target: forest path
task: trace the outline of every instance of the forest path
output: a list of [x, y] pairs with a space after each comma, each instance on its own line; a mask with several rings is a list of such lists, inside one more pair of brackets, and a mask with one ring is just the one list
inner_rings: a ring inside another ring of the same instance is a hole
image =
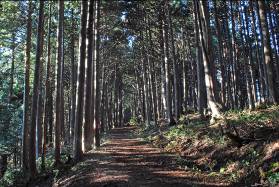
[[162, 152], [157, 148], [152, 147], [150, 144], [138, 138], [132, 133], [135, 129], [135, 127], [114, 128], [110, 133], [107, 142], [103, 144], [99, 150], [85, 155], [84, 161], [78, 165], [76, 170], [70, 171], [56, 182], [55, 186], [87, 187], [87, 186], [110, 187], [154, 187], [158, 186], [162, 187], [173, 186], [179, 187], [192, 186], [223, 186], [222, 184], [204, 183], [204, 179], [200, 176], [193, 175], [190, 171], [179, 169], [175, 162], [176, 155]]

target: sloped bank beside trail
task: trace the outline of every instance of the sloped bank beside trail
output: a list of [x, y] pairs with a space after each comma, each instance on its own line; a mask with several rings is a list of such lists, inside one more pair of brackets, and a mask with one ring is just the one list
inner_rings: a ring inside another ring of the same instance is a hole
[[160, 148], [164, 151], [177, 154], [177, 159], [176, 164], [186, 171], [190, 171], [196, 173], [193, 175], [202, 175], [207, 179], [225, 181], [230, 185], [245, 186], [257, 185], [266, 186], [275, 186], [279, 184], [279, 106], [272, 106], [267, 108], [258, 109], [254, 111], [232, 111], [225, 114], [229, 124], [236, 129], [236, 133], [232, 131], [234, 135], [242, 141], [241, 144], [232, 137], [223, 136], [220, 131], [218, 123], [209, 126], [209, 119], [203, 119], [198, 115], [193, 113], [186, 116], [182, 116], [179, 121], [178, 125], [170, 127], [160, 123], [158, 127], [153, 126], [145, 127], [143, 126], [136, 132], [146, 140], [150, 142], [156, 147]]

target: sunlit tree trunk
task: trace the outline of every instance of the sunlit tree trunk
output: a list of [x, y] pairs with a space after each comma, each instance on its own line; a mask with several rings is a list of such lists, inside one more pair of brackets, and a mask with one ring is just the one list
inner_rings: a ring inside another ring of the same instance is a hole
[[164, 60], [165, 62], [164, 47], [164, 29], [163, 16], [164, 15], [160, 14], [159, 23], [160, 21], [160, 29], [159, 27], [160, 35], [160, 53], [161, 61], [160, 70], [161, 92], [161, 96], [160, 98], [161, 102], [161, 106], [162, 118], [166, 118], [167, 116], [167, 111], [166, 94], [166, 89], [165, 72], [165, 67]]
[[101, 65], [100, 60], [100, 35], [99, 31], [100, 27], [100, 0], [96, 0], [96, 5], [95, 9], [96, 13], [96, 21], [95, 34], [96, 34], [95, 38], [96, 42], [95, 47], [95, 61], [96, 65], [95, 74], [95, 93], [96, 91], [95, 98], [95, 117], [94, 122], [95, 142], [95, 146], [98, 147], [100, 146], [100, 110], [99, 112], [100, 106], [100, 69]]
[[92, 92], [91, 94], [92, 88], [92, 75], [93, 55], [93, 31], [94, 11], [94, 1], [90, 0], [89, 5], [89, 10], [87, 24], [87, 56], [86, 85], [85, 109], [85, 113], [84, 134], [84, 145], [85, 151], [89, 151], [92, 147], [93, 143], [93, 124], [91, 120], [92, 106], [92, 96], [91, 98]]
[[[168, 29], [167, 18], [165, 15], [163, 18], [163, 26], [162, 30], [163, 38], [164, 59], [164, 74], [165, 88], [166, 94], [165, 92], [166, 107], [167, 111], [166, 111], [168, 122], [172, 117], [172, 106], [171, 89], [170, 76], [169, 51], [169, 46], [168, 33], [169, 35]], [[165, 14], [169, 14], [169, 7], [168, 2], [165, 2], [164, 4], [164, 8]]]

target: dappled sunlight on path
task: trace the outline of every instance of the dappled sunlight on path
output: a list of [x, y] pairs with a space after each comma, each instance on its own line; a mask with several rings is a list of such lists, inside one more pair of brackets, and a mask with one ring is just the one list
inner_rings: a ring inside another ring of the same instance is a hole
[[84, 187], [88, 186], [121, 187], [132, 187], [177, 186], [175, 187], [184, 186], [224, 186], [225, 184], [210, 183], [207, 179], [206, 183], [205, 183], [202, 175], [197, 176], [190, 172], [178, 168], [175, 163], [175, 155], [162, 152], [158, 149], [153, 147], [146, 142], [136, 137], [131, 132], [136, 129], [132, 127], [126, 127], [122, 128], [117, 128], [112, 130], [109, 137], [109, 141], [103, 145], [101, 147], [98, 151], [86, 154], [84, 161], [80, 163], [75, 171], [69, 171], [69, 174], [58, 180], [55, 186], [69, 186]]

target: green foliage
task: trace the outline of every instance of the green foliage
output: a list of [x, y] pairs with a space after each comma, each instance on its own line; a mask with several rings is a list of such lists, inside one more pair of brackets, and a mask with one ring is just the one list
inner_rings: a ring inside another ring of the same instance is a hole
[[226, 145], [227, 141], [227, 140], [225, 136], [222, 136], [218, 133], [213, 133], [216, 135], [210, 136], [210, 138], [215, 144], [222, 145]]
[[18, 146], [17, 143], [21, 138], [20, 133], [21, 135], [22, 123], [22, 109], [15, 106], [14, 105], [2, 104], [0, 107], [0, 152], [9, 153], [13, 150]]
[[222, 173], [224, 173], [226, 169], [227, 168], [221, 167], [219, 172]]
[[200, 120], [194, 120], [196, 121], [191, 121], [189, 125], [190, 126], [197, 127], [206, 126], [204, 125], [208, 122]]
[[264, 113], [249, 114], [245, 113], [241, 113], [239, 116], [239, 121], [244, 122], [255, 122], [264, 121], [268, 119], [269, 115], [268, 115]]
[[257, 162], [257, 158], [258, 159], [260, 155], [258, 151], [253, 148], [250, 148], [247, 152], [247, 154], [245, 158], [246, 159], [241, 160], [241, 162], [239, 162], [243, 165], [241, 166], [248, 167]]
[[137, 121], [137, 119], [134, 115], [130, 120], [129, 122], [131, 126], [132, 124], [134, 126], [138, 124]]
[[179, 137], [190, 137], [195, 135], [194, 131], [183, 124], [179, 124], [181, 125], [174, 126], [169, 129], [164, 135], [170, 140], [174, 140]]
[[[47, 154], [45, 158], [45, 170], [48, 171], [52, 171], [54, 167], [55, 159], [54, 154], [55, 156], [54, 148], [49, 150], [48, 149]], [[62, 147], [61, 154], [61, 159], [60, 159], [62, 163], [65, 163], [66, 162], [68, 158], [67, 159], [67, 155], [71, 155], [71, 149], [73, 149], [66, 146], [64, 147]], [[42, 158], [40, 156], [37, 160], [37, 164], [39, 171], [41, 171], [41, 167], [38, 167], [41, 166], [42, 162]]]
[[[45, 162], [45, 169], [46, 171], [51, 170], [53, 169], [53, 165], [55, 161], [54, 156], [50, 155], [48, 155], [47, 157], [46, 155]], [[40, 156], [37, 160], [37, 164], [39, 171], [41, 171], [41, 167], [40, 167], [42, 163], [42, 159]]]
[[270, 185], [275, 185], [279, 183], [279, 172], [273, 172], [275, 173], [270, 173], [268, 176], [268, 181], [272, 184]]
[[263, 123], [264, 124], [268, 122], [270, 120], [277, 119], [279, 116], [279, 106], [270, 106], [269, 108], [265, 108], [261, 110], [254, 111], [250, 111], [244, 110], [243, 111], [237, 110], [232, 110], [226, 113], [226, 116], [227, 114], [229, 120], [234, 124], [256, 123], [259, 124]]
[[273, 186], [274, 186], [279, 183], [279, 174], [278, 170], [276, 173], [274, 170], [279, 167], [279, 162], [274, 162], [276, 163], [272, 163], [270, 167], [268, 172], [267, 173], [267, 178], [269, 183]]
[[3, 177], [0, 181], [0, 187], [10, 186], [14, 186], [17, 182], [16, 182], [18, 178], [23, 178], [23, 172], [19, 169], [8, 168]]
[[181, 115], [179, 118], [178, 123], [185, 123], [187, 119], [187, 115]]

